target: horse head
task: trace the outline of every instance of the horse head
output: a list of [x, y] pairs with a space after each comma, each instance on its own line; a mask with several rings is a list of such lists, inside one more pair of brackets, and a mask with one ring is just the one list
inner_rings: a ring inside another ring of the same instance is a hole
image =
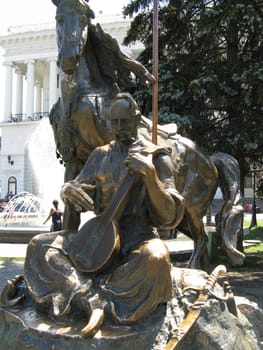
[[73, 74], [78, 63], [87, 39], [88, 27], [91, 18], [94, 18], [94, 14], [88, 4], [88, 0], [51, 0], [57, 8], [56, 15], [56, 28], [58, 52], [58, 66], [67, 74]]

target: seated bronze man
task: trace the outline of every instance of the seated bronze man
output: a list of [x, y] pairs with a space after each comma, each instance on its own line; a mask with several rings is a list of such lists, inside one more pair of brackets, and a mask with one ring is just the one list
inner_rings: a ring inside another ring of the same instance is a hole
[[177, 226], [184, 214], [184, 200], [175, 188], [173, 170], [169, 148], [155, 145], [138, 135], [137, 128], [141, 115], [136, 103], [129, 94], [118, 94], [111, 108], [111, 124], [115, 139], [111, 143], [97, 148], [92, 152], [79, 175], [72, 181], [65, 183], [61, 191], [61, 197], [65, 203], [80, 212], [93, 210], [96, 216], [83, 225], [78, 232], [63, 231], [35, 236], [29, 244], [25, 265], [25, 279], [28, 290], [35, 303], [55, 320], [62, 320], [84, 310], [89, 321], [82, 331], [83, 336], [94, 335], [106, 318], [118, 324], [131, 324], [147, 316], [161, 303], [167, 302], [172, 297], [171, 265], [168, 251], [165, 244], [158, 236], [156, 228], [171, 229]]

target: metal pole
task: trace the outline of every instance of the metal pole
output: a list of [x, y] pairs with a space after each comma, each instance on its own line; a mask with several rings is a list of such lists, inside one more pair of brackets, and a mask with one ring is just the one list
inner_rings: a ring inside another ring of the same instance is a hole
[[155, 81], [153, 85], [153, 89], [152, 110], [153, 116], [152, 125], [152, 142], [157, 145], [157, 136], [158, 114], [158, 0], [154, 0], [153, 15], [153, 74], [155, 78]]
[[249, 228], [251, 228], [255, 226], [257, 226], [256, 208], [256, 198], [255, 194], [256, 190], [256, 165], [254, 162], [253, 167], [253, 198], [252, 209], [252, 213], [251, 222]]

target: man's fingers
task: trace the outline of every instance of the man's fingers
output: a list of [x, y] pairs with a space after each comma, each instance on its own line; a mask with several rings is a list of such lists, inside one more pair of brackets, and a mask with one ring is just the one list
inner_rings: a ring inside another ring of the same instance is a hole
[[86, 191], [91, 190], [95, 190], [96, 189], [96, 185], [93, 185], [81, 183], [80, 185], [82, 190]]
[[79, 211], [88, 210], [93, 208], [93, 201], [84, 191], [77, 189], [78, 190], [70, 191], [71, 192], [67, 194], [68, 199], [73, 206]]
[[78, 194], [75, 194], [72, 202], [77, 205], [81, 207], [85, 210], [91, 209], [93, 206], [93, 202], [92, 200], [88, 195], [81, 193], [81, 196], [78, 196]]

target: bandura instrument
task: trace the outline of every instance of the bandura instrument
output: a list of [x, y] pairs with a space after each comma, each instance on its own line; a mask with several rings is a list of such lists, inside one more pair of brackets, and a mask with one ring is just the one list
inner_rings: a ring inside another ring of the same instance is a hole
[[117, 191], [114, 195], [109, 205], [103, 213], [87, 221], [76, 234], [71, 244], [69, 256], [74, 266], [80, 271], [92, 273], [98, 273], [105, 269], [111, 262], [118, 253], [120, 248], [120, 243], [118, 221], [123, 211], [127, 205], [131, 193], [140, 176], [139, 174], [127, 174], [121, 183]]

